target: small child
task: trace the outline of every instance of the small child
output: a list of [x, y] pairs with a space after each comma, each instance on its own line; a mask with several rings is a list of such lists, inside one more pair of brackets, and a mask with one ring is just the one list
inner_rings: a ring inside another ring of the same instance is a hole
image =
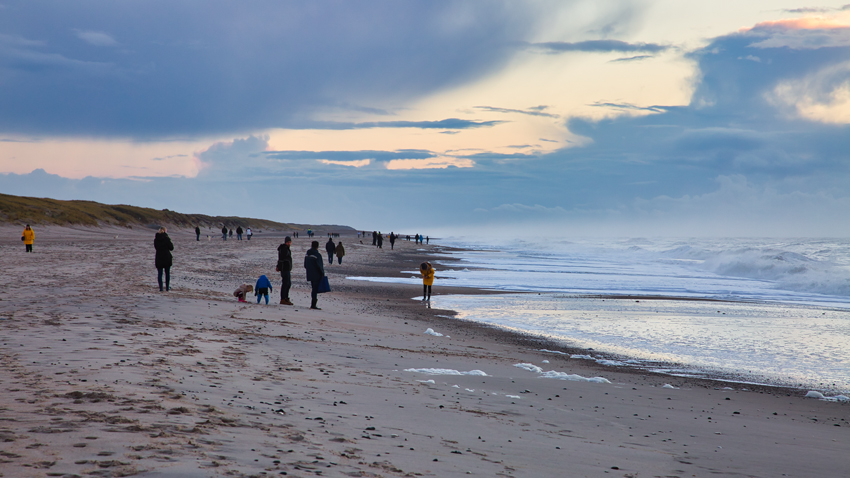
[[420, 266], [420, 272], [422, 276], [423, 282], [423, 301], [430, 301], [431, 294], [431, 290], [435, 275], [435, 270], [429, 262], [423, 262]]
[[249, 284], [242, 284], [234, 291], [233, 295], [238, 298], [238, 302], [248, 302], [244, 299], [248, 293], [253, 291], [253, 287]]
[[269, 292], [272, 291], [272, 285], [266, 275], [261, 275], [258, 279], [254, 289], [255, 289], [255, 295], [257, 298], [257, 302], [259, 305], [261, 297], [265, 297], [265, 304], [268, 305], [269, 301]]

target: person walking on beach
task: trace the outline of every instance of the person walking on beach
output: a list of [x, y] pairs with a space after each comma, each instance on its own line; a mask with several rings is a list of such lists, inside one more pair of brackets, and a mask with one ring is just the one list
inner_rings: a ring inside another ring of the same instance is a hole
[[391, 250], [395, 249], [394, 248], [394, 244], [397, 236], [394, 235], [394, 232], [391, 232], [389, 239], [391, 246]]
[[280, 304], [285, 305], [293, 305], [289, 297], [291, 285], [292, 258], [291, 251], [291, 238], [286, 236], [283, 243], [278, 248], [278, 262], [277, 267], [280, 272], [282, 281], [280, 299]]
[[382, 249], [383, 239], [383, 237], [379, 230], [377, 241], [377, 247], [380, 249]]
[[266, 275], [261, 275], [258, 279], [254, 288], [254, 292], [257, 299], [257, 304], [261, 303], [260, 302], [261, 298], [265, 297], [265, 304], [268, 305], [269, 301], [269, 294], [272, 290], [272, 285]]
[[25, 228], [22, 234], [22, 240], [25, 245], [25, 252], [31, 253], [33, 250], [34, 236], [34, 232], [30, 225], [26, 224]]
[[311, 248], [307, 251], [304, 262], [304, 266], [306, 270], [306, 275], [307, 281], [311, 283], [311, 309], [320, 310], [317, 306], [317, 302], [318, 292], [322, 279], [325, 275], [322, 256], [318, 249], [319, 245], [319, 241], [312, 241]]
[[229, 229], [229, 237], [232, 238], [233, 234], [233, 230], [231, 229]]
[[236, 230], [237, 238], [238, 241], [241, 241], [242, 239], [243, 230], [242, 230], [241, 226], [238, 226]]
[[336, 246], [331, 237], [329, 239], [325, 246], [329, 259], [329, 265], [332, 265], [333, 261], [333, 256], [335, 252]]
[[431, 295], [431, 291], [435, 275], [435, 270], [429, 262], [423, 262], [420, 266], [420, 272], [422, 276], [423, 282], [423, 301], [430, 301]]
[[222, 233], [222, 237], [225, 242], [227, 239], [227, 234], [228, 230], [227, 229], [224, 225], [221, 231]]
[[196, 226], [195, 230], [196, 236], [196, 241], [199, 241], [200, 239], [201, 230], [200, 230], [199, 226]]
[[377, 245], [377, 231], [373, 231], [372, 234], [372, 245], [375, 246]]
[[341, 241], [336, 245], [335, 252], [335, 253], [338, 259], [338, 264], [341, 265], [342, 259], [345, 254], [345, 252], [342, 241]]
[[429, 236], [426, 236], [426, 244], [429, 244], [430, 239]]
[[249, 240], [250, 242], [251, 237], [253, 234], [251, 228], [249, 227], [246, 232], [247, 240]]
[[[171, 252], [174, 248], [172, 241], [168, 235], [165, 227], [161, 227], [155, 236], [154, 245], [156, 253], [155, 258], [155, 263], [158, 273], [157, 273], [159, 289], [161, 291], [170, 291], [170, 270], [173, 260]], [[165, 289], [163, 289], [163, 271], [165, 274]]]

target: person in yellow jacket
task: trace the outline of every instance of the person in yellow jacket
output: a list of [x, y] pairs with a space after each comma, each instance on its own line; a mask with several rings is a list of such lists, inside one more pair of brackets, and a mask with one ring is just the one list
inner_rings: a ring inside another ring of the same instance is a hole
[[420, 272], [422, 276], [423, 282], [423, 301], [430, 300], [432, 287], [435, 276], [435, 270], [429, 262], [423, 262], [420, 266]]
[[26, 252], [32, 252], [32, 248], [34, 241], [34, 232], [31, 228], [29, 224], [27, 224], [22, 234], [22, 239], [25, 245]]

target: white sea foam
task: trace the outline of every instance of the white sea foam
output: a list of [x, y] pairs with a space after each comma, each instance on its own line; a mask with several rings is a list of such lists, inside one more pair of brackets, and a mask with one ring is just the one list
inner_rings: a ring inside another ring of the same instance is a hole
[[542, 373], [543, 371], [541, 367], [528, 363], [517, 363], [519, 364], [514, 364], [515, 367], [523, 369], [529, 371], [537, 373]]
[[444, 335], [441, 333], [436, 332], [431, 328], [427, 328], [425, 332], [424, 331], [425, 334], [434, 336], [438, 337], [442, 337]]
[[432, 375], [460, 375], [483, 376], [487, 376], [489, 375], [480, 370], [462, 371], [464, 372], [451, 369], [435, 368], [411, 368], [409, 369], [404, 369], [404, 371], [409, 372], [422, 373]]
[[667, 389], [677, 389], [679, 388], [669, 384], [664, 384], [662, 387], [662, 388]]
[[433, 380], [418, 380], [418, 382], [423, 383], [431, 384], [435, 384], [437, 383]]
[[542, 360], [541, 363], [548, 364], [551, 362], [548, 360]]
[[504, 395], [508, 398], [517, 399], [521, 399], [521, 397], [516, 395]]
[[589, 378], [580, 376], [576, 374], [568, 374], [563, 372], [551, 371], [543, 372], [539, 377], [546, 378], [550, 378], [563, 380], [576, 381], [588, 382], [597, 383], [611, 383], [609, 380], [602, 377], [595, 377]]
[[838, 395], [830, 397], [826, 396], [822, 393], [817, 391], [810, 391], [804, 396], [807, 398], [813, 398], [828, 401], [838, 401], [845, 402], [850, 401], [850, 397], [843, 395]]

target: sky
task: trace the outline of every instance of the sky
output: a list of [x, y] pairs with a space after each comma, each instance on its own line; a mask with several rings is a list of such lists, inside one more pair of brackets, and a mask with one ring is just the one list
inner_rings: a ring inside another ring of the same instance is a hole
[[850, 236], [850, 8], [847, 2], [634, 0], [307, 1], [0, 1], [0, 192], [26, 196], [92, 200], [214, 215], [237, 215], [300, 223], [349, 225], [358, 229], [444, 235], [506, 231], [546, 231], [562, 235], [773, 236]]

